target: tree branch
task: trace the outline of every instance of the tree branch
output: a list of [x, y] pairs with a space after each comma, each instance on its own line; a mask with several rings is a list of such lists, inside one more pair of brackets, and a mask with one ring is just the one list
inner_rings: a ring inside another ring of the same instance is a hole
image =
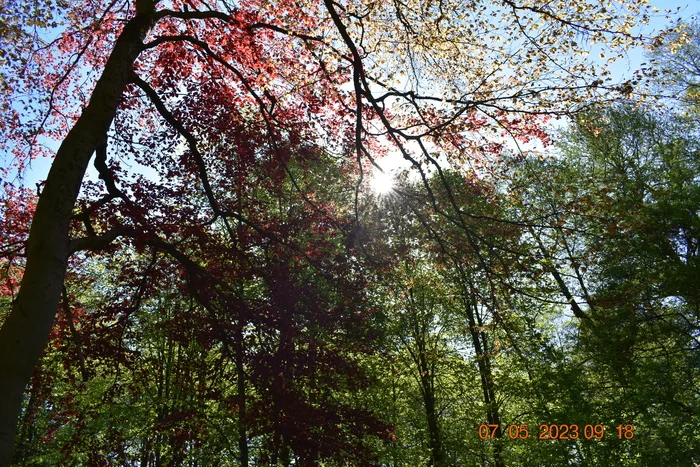
[[224, 22], [228, 22], [232, 20], [231, 16], [225, 13], [217, 11], [177, 11], [166, 9], [155, 12], [154, 16], [157, 21], [165, 17], [169, 17], [183, 19], [187, 20], [192, 19], [218, 19]]
[[142, 89], [161, 115], [187, 142], [189, 148], [195, 158], [195, 160], [206, 197], [216, 217], [220, 215], [221, 211], [210, 184], [205, 163], [201, 153], [199, 152], [197, 140], [191, 132], [185, 128], [183, 124], [175, 118], [173, 114], [169, 111], [155, 90], [143, 80], [134, 72], [131, 79], [133, 83]]
[[89, 250], [98, 250], [107, 247], [115, 240], [121, 236], [127, 235], [133, 232], [132, 230], [124, 226], [118, 226], [108, 231], [104, 234], [71, 239], [69, 245], [69, 254], [71, 255], [78, 251]]

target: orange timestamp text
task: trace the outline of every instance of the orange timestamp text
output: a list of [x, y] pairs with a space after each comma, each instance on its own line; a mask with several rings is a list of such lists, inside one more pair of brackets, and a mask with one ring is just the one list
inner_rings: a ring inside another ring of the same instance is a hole
[[[606, 430], [603, 424], [585, 424], [582, 429], [578, 424], [540, 424], [536, 434], [536, 439], [543, 440], [575, 440], [579, 439], [594, 440], [599, 440], [605, 438]], [[527, 424], [512, 424], [505, 428], [499, 432], [499, 425], [495, 424], [480, 424], [478, 428], [478, 435], [480, 439], [499, 438], [522, 439], [535, 438], [535, 433], [531, 434]], [[635, 427], [631, 424], [623, 424], [615, 426], [618, 439], [625, 439], [630, 440], [634, 438], [635, 432]]]

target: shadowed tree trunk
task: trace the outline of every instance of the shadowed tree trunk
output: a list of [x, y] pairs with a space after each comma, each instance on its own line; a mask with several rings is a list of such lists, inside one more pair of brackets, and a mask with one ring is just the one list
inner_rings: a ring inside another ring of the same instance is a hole
[[[480, 377], [484, 403], [486, 408], [487, 422], [491, 425], [497, 425], [496, 432], [496, 438], [503, 438], [503, 431], [501, 426], [499, 410], [496, 399], [491, 362], [491, 358], [488, 351], [489, 346], [487, 334], [482, 331], [483, 327], [483, 322], [479, 319], [478, 312], [475, 305], [467, 293], [462, 291], [470, 334], [477, 360]], [[502, 445], [497, 441], [494, 445], [494, 462], [496, 467], [505, 467], [505, 462], [502, 453]]]
[[141, 51], [143, 38], [153, 26], [155, 17], [151, 14], [138, 14], [126, 24], [94, 89], [89, 104], [61, 144], [48, 176], [34, 215], [26, 250], [26, 266], [19, 291], [12, 305], [11, 311], [0, 331], [0, 466], [10, 466], [17, 424], [24, 390], [39, 360], [53, 323], [59, 305], [69, 254], [69, 228], [73, 210], [88, 163], [99, 144], [103, 142], [116, 112], [122, 93], [128, 83], [133, 63]]
[[430, 452], [428, 467], [441, 467], [445, 465], [441, 430], [440, 429], [439, 410], [437, 405], [436, 382], [436, 348], [434, 343], [431, 344], [430, 327], [434, 316], [431, 312], [427, 317], [419, 317], [419, 310], [413, 288], [409, 288], [408, 293], [408, 307], [410, 318], [410, 342], [402, 337], [402, 340], [412, 359], [418, 374], [418, 380], [428, 431], [428, 445]]
[[439, 425], [439, 415], [436, 404], [435, 385], [435, 375], [431, 365], [427, 361], [424, 354], [420, 355], [421, 380], [422, 394], [428, 427], [428, 431], [430, 454], [429, 466], [434, 467], [442, 467], [444, 464], [444, 459], [442, 445], [442, 438]]

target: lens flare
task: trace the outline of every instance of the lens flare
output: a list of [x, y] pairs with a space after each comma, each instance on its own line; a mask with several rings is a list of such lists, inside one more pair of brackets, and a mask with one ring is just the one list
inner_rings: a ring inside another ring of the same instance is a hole
[[370, 181], [370, 185], [373, 192], [378, 195], [385, 195], [391, 192], [393, 188], [394, 184], [394, 177], [387, 171], [382, 172], [378, 169], [375, 168], [372, 174]]

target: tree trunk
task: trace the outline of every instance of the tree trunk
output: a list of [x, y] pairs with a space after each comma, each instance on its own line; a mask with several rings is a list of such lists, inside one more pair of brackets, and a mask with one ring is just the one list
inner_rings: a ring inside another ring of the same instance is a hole
[[26, 250], [26, 266], [19, 291], [12, 305], [11, 312], [0, 330], [0, 467], [10, 466], [18, 418], [21, 411], [23, 392], [39, 360], [53, 323], [58, 308], [69, 255], [69, 229], [72, 213], [83, 177], [91, 157], [99, 143], [103, 142], [116, 112], [119, 101], [128, 82], [133, 63], [141, 51], [143, 39], [154, 23], [154, 15], [140, 14], [130, 20], [124, 28], [96, 85], [88, 105], [62, 143], [53, 162], [33, 219]]
[[246, 392], [246, 379], [244, 363], [243, 338], [243, 325], [239, 324], [237, 331], [236, 354], [237, 383], [239, 419], [238, 440], [241, 467], [248, 467], [249, 463], [248, 438], [247, 431]]
[[[496, 438], [500, 440], [503, 436], [503, 432], [501, 427], [500, 416], [496, 400], [490, 356], [488, 352], [488, 339], [485, 332], [479, 330], [484, 327], [480, 319], [477, 322], [477, 310], [464, 290], [463, 293], [465, 308], [471, 337], [477, 359], [477, 364], [480, 376], [484, 402], [486, 408], [487, 422], [493, 425], [497, 425], [496, 432]], [[494, 463], [496, 467], [505, 467], [505, 462], [502, 453], [502, 445], [497, 440], [493, 449], [494, 458]]]
[[[423, 387], [423, 399], [428, 427], [428, 438], [430, 453], [429, 467], [442, 467], [444, 463], [442, 445], [442, 437], [440, 431], [434, 386], [434, 375], [432, 372], [425, 377], [421, 377], [421, 383]], [[426, 366], [423, 372], [431, 371]]]

